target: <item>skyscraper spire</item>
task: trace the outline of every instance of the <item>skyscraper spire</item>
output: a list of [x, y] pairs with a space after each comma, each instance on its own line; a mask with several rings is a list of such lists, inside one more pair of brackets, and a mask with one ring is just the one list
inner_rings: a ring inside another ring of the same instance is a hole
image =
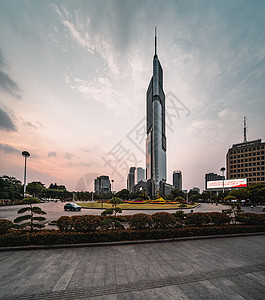
[[247, 133], [246, 135], [247, 131], [247, 126], [246, 117], [244, 117], [244, 143], [248, 142], [247, 141]]
[[155, 28], [155, 57], [157, 54], [157, 41], [156, 30], [156, 26]]

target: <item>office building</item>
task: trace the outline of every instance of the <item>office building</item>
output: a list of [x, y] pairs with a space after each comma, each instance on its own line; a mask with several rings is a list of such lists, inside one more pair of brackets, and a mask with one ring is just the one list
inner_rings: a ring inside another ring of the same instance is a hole
[[129, 171], [129, 173], [127, 177], [127, 189], [131, 192], [135, 191], [134, 190], [135, 180], [135, 173], [136, 169], [135, 167], [131, 167]]
[[144, 169], [141, 167], [137, 167], [137, 183], [138, 183], [143, 180], [145, 180], [145, 169]]
[[178, 190], [182, 190], [182, 172], [179, 170], [175, 171], [173, 173], [173, 188]]
[[160, 192], [161, 182], [166, 182], [166, 146], [165, 123], [165, 95], [163, 89], [163, 72], [157, 53], [157, 42], [156, 31], [155, 33], [155, 53], [153, 59], [153, 75], [150, 81], [146, 95], [147, 119], [146, 155], [146, 177], [148, 184], [148, 195], [155, 196]]
[[200, 193], [200, 188], [196, 187], [194, 187], [189, 190], [192, 192], [196, 192]]
[[264, 182], [264, 163], [265, 165], [264, 154], [265, 143], [260, 139], [250, 141], [246, 141], [246, 137], [243, 143], [235, 144], [228, 150], [226, 157], [227, 175], [227, 179], [234, 179], [247, 178], [248, 184]]
[[111, 193], [111, 184], [108, 176], [103, 175], [98, 177], [94, 180], [94, 184], [95, 192], [101, 194], [107, 193]]
[[225, 178], [225, 176], [220, 175], [213, 173], [208, 173], [206, 174], [205, 175], [205, 190], [207, 190], [207, 182], [210, 181], [224, 180]]

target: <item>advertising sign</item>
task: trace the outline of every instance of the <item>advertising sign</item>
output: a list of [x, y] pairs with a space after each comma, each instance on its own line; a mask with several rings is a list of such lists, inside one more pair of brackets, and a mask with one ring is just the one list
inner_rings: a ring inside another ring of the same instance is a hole
[[[224, 180], [224, 188], [232, 188], [247, 187], [247, 178], [241, 178], [243, 179], [238, 179]], [[219, 181], [208, 181], [207, 184], [207, 189], [222, 189], [223, 187], [223, 181], [221, 180], [217, 180]]]

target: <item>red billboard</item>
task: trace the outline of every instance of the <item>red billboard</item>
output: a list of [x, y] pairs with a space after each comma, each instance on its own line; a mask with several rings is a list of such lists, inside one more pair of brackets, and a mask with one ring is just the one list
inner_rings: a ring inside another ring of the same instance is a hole
[[234, 179], [228, 180], [208, 181], [207, 184], [207, 189], [222, 189], [224, 185], [224, 188], [232, 188], [247, 187], [247, 178], [243, 178], [241, 179]]

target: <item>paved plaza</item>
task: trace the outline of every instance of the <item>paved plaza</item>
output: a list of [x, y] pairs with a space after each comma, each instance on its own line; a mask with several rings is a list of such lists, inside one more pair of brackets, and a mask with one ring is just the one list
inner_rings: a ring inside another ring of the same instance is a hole
[[122, 245], [98, 247], [63, 249], [10, 251], [0, 252], [0, 299], [92, 299], [96, 300], [117, 299], [265, 299], [265, 235], [255, 236], [193, 240], [147, 244]]

